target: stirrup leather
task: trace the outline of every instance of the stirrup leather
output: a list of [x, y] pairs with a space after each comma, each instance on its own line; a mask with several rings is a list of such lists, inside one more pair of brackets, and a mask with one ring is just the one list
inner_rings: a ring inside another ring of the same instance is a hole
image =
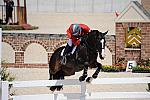
[[63, 55], [61, 62], [62, 65], [66, 65], [67, 60], [65, 55], [64, 57]]

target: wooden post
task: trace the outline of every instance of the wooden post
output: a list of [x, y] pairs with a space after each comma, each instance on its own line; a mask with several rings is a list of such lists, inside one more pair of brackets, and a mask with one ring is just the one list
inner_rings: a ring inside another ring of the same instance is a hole
[[0, 93], [0, 100], [8, 100], [9, 92], [9, 87], [8, 89], [9, 84], [8, 81], [1, 81], [0, 86], [0, 90], [1, 88]]
[[150, 83], [148, 83], [148, 91], [150, 91]]
[[[2, 40], [2, 28], [0, 28], [0, 72], [1, 70], [1, 57], [2, 59], [1, 55], [2, 53], [1, 52]], [[0, 76], [0, 81], [1, 79], [1, 74]]]
[[81, 95], [80, 100], [86, 100], [86, 94], [85, 96], [86, 90], [86, 84], [87, 83], [83, 82], [81, 84]]

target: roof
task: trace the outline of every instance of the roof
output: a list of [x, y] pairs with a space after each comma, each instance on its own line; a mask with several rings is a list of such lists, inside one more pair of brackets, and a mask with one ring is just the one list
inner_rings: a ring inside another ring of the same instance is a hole
[[116, 19], [115, 22], [150, 22], [150, 13], [144, 9], [144, 7], [137, 1], [131, 1], [128, 5], [121, 13]]

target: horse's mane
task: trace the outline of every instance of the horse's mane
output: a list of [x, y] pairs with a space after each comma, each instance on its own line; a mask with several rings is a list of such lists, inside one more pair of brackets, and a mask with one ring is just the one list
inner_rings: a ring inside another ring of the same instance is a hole
[[90, 48], [94, 46], [95, 45], [91, 45], [91, 44], [95, 44], [97, 35], [98, 32], [99, 34], [99, 31], [97, 30], [91, 30], [91, 32], [90, 32], [82, 38], [85, 40], [83, 40], [86, 44], [87, 47]]

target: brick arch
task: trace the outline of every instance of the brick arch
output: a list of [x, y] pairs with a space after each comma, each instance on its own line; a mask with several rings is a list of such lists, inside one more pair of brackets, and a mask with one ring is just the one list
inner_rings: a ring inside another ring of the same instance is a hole
[[61, 46], [66, 43], [68, 42], [65, 41], [60, 41], [62, 42], [57, 42], [59, 43], [55, 45], [57, 46], [54, 46], [53, 51], [54, 51]]
[[7, 40], [3, 40], [1, 41], [7, 43], [14, 49], [12, 50], [16, 51], [16, 48], [13, 43]]
[[42, 41], [38, 41], [36, 40], [34, 41], [29, 41], [24, 43], [21, 48], [22, 51], [25, 51], [29, 44], [34, 43], [36, 43], [42, 45], [46, 50], [47, 52], [48, 50], [47, 44], [46, 46]]

